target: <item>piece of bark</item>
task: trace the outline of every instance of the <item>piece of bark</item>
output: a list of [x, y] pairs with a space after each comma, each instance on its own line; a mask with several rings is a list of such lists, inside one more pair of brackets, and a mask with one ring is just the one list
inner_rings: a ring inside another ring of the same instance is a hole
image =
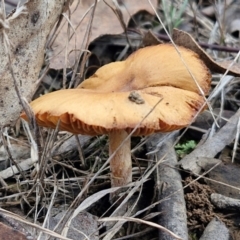
[[210, 179], [205, 179], [205, 180], [207, 184], [215, 193], [222, 194], [225, 196], [233, 198], [240, 199], [240, 190], [239, 192], [240, 183], [239, 179], [240, 173], [240, 167], [236, 164], [224, 162], [219, 162], [219, 163], [216, 167], [212, 164], [205, 165], [203, 168], [204, 171], [208, 171], [208, 178]]
[[179, 163], [184, 170], [190, 171], [193, 173], [199, 174], [201, 170], [201, 168], [198, 164], [199, 158], [206, 158], [204, 157], [212, 158], [216, 156], [225, 146], [231, 143], [234, 139], [236, 135], [237, 124], [239, 120], [240, 114], [240, 110], [238, 110], [235, 115], [232, 116], [229, 120], [227, 124], [225, 125], [217, 132], [211, 137], [210, 137], [202, 144], [197, 146], [195, 150], [183, 158]]
[[224, 223], [217, 218], [213, 218], [211, 222], [208, 225], [204, 231], [203, 235], [201, 236], [199, 240], [230, 240], [232, 239], [230, 235], [229, 231]]
[[[175, 138], [172, 134], [172, 138], [168, 138], [168, 140], [162, 143], [162, 145], [155, 154], [158, 161], [166, 154], [163, 163], [159, 165], [156, 178], [157, 178], [157, 184], [159, 187], [158, 200], [164, 199], [159, 205], [159, 211], [162, 212], [159, 219], [159, 224], [163, 226], [176, 234], [182, 238], [182, 239], [187, 240], [188, 238], [187, 222], [186, 209], [181, 176], [178, 170], [173, 168], [177, 165], [177, 157], [173, 147]], [[158, 145], [159, 139], [162, 135], [160, 134], [156, 134], [149, 138], [147, 145], [148, 151], [152, 151]], [[174, 238], [168, 234], [160, 230], [159, 235], [159, 239], [164, 240], [173, 240]]]
[[223, 195], [215, 193], [214, 193], [212, 194], [211, 195], [211, 201], [217, 208], [222, 209], [232, 210], [236, 210], [240, 211], [240, 201], [239, 199], [235, 199], [233, 198], [227, 197]]
[[196, 163], [204, 170], [207, 171], [215, 165], [217, 164], [221, 164], [222, 162], [222, 161], [216, 158], [210, 158], [204, 157], [200, 157]]
[[66, 7], [65, 4], [68, 4], [70, 0], [60, 0], [58, 1], [42, 0], [37, 1], [29, 0], [25, 5], [18, 8], [5, 19], [3, 14], [0, 14], [0, 54], [1, 58], [0, 65], [0, 74], [1, 78], [0, 93], [0, 126], [14, 125], [22, 109], [23, 97], [30, 100], [39, 83], [38, 78], [44, 61], [45, 49], [48, 36], [59, 18]]

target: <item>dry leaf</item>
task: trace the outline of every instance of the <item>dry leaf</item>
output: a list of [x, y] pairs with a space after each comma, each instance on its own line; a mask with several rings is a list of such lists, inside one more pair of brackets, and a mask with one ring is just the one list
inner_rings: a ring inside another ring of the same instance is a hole
[[[173, 40], [177, 45], [186, 47], [197, 53], [211, 71], [221, 73], [225, 73], [228, 68], [232, 62], [231, 60], [227, 65], [225, 61], [224, 63], [214, 61], [198, 44], [192, 37], [191, 35], [185, 32], [180, 30], [174, 29], [173, 34]], [[240, 65], [238, 64], [234, 64], [230, 69], [228, 73], [235, 76], [240, 76]]]
[[162, 41], [157, 38], [151, 30], [150, 30], [146, 32], [143, 37], [142, 41], [142, 45], [145, 46], [152, 46], [157, 45], [163, 43]]
[[[21, 9], [17, 9], [15, 13], [11, 14], [4, 23], [0, 25], [0, 54], [1, 58], [0, 67], [0, 76], [1, 80], [0, 93], [0, 126], [13, 125], [19, 116], [22, 106], [20, 105], [18, 96], [17, 96], [14, 83], [9, 67], [8, 55], [4, 43], [5, 38], [3, 34], [7, 34], [10, 44], [11, 64], [20, 94], [30, 100], [38, 83], [37, 80], [44, 60], [45, 46], [47, 38], [54, 25], [62, 12], [64, 4], [66, 4], [69, 0], [52, 1], [48, 0], [37, 1], [30, 1], [24, 5], [26, 8], [19, 16], [18, 14]], [[7, 25], [3, 26], [5, 23], [9, 24], [9, 30]]]
[[[96, 38], [102, 35], [107, 34], [121, 34], [124, 30], [120, 20], [114, 12], [109, 6], [115, 9], [117, 8], [113, 5], [113, 1], [107, 0], [98, 2], [94, 13], [93, 14], [94, 6], [94, 0], [89, 0], [87, 1], [83, 1], [79, 4], [77, 0], [73, 3], [70, 9], [71, 13], [70, 20], [71, 24], [70, 31], [70, 35], [68, 32], [68, 25], [65, 19], [60, 27], [59, 26], [60, 31], [52, 47], [54, 56], [51, 60], [50, 67], [56, 69], [62, 69], [66, 66], [69, 67], [73, 66], [81, 51], [86, 48], [86, 45]], [[150, 5], [146, 0], [132, 1], [122, 0], [118, 10], [119, 16], [126, 26], [132, 15], [141, 10], [146, 10], [153, 14], [153, 11]], [[92, 15], [93, 17], [92, 28], [90, 34], [88, 43], [87, 38], [89, 25], [91, 21]], [[157, 0], [152, 0], [153, 5], [157, 6]], [[67, 47], [67, 62], [65, 62], [65, 53]], [[71, 38], [66, 36], [72, 36], [72, 37], [68, 44], [68, 38]]]
[[28, 239], [26, 235], [23, 233], [17, 230], [13, 227], [7, 226], [6, 224], [0, 223], [0, 233], [1, 239], [10, 240], [26, 240]]

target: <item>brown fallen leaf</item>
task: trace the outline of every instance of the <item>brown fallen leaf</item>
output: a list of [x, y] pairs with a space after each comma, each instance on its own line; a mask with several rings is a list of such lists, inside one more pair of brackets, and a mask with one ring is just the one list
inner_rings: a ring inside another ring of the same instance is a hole
[[[183, 31], [176, 29], [174, 29], [172, 38], [176, 45], [183, 46], [183, 47], [188, 48], [197, 53], [211, 71], [221, 73], [225, 73], [228, 68], [232, 62], [232, 61], [217, 62], [212, 59], [199, 45], [193, 38], [191, 35]], [[235, 63], [230, 69], [228, 73], [235, 76], [240, 76], [240, 65], [239, 63]]]
[[26, 240], [28, 239], [27, 236], [26, 236], [21, 232], [17, 230], [2, 223], [0, 223], [0, 237], [1, 235], [0, 239], [9, 240]]
[[[96, 38], [105, 34], [119, 34], [124, 32], [123, 24], [121, 24], [121, 20], [126, 26], [132, 15], [141, 10], [145, 10], [151, 13], [154, 13], [149, 3], [145, 0], [131, 1], [124, 0], [120, 1], [118, 10], [116, 10], [116, 6], [114, 6], [113, 1], [107, 0], [98, 2], [94, 12], [94, 0], [86, 0], [79, 3], [75, 0], [70, 9], [71, 14], [70, 18], [71, 26], [68, 30], [68, 26], [65, 19], [59, 28], [60, 30], [57, 37], [52, 46], [53, 54], [50, 64], [50, 68], [57, 69], [63, 69], [65, 66], [70, 67], [74, 65], [79, 56], [80, 51], [86, 49], [88, 44]], [[89, 25], [93, 16], [92, 26], [88, 40], [89, 26]], [[157, 7], [157, 0], [152, 0], [153, 5]], [[119, 17], [114, 13], [114, 9], [119, 13]], [[66, 50], [67, 52], [67, 58], [65, 59]], [[67, 40], [71, 38], [69, 42]]]
[[162, 41], [157, 38], [151, 30], [147, 31], [146, 33], [144, 33], [142, 41], [142, 45], [145, 46], [152, 46], [163, 43]]
[[[18, 118], [22, 109], [16, 90], [17, 88], [20, 94], [29, 100], [32, 96], [38, 83], [38, 77], [44, 60], [45, 46], [47, 38], [54, 25], [63, 11], [64, 4], [68, 4], [69, 0], [50, 1], [46, 0], [40, 0], [38, 1], [30, 1], [25, 4], [25, 9], [19, 8], [5, 19], [1, 11], [0, 16], [0, 54], [1, 58], [0, 65], [0, 77], [1, 81], [0, 90], [0, 126], [13, 125]], [[5, 47], [8, 38], [9, 40], [9, 46]], [[9, 50], [11, 66], [9, 63], [9, 59], [8, 51]], [[14, 85], [13, 75], [14, 75], [16, 82]], [[11, 67], [13, 72], [12, 76], [11, 72]]]

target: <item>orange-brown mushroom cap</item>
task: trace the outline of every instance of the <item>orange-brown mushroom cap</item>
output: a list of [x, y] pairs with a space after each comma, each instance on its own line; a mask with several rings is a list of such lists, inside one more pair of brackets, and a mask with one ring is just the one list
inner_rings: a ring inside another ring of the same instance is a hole
[[[173, 46], [168, 44], [164, 44], [156, 46], [143, 48], [128, 57], [125, 61], [108, 64], [98, 70], [94, 75], [84, 82], [76, 89], [72, 89], [62, 90], [47, 94], [33, 101], [31, 105], [37, 121], [40, 126], [55, 128], [59, 123], [59, 129], [68, 131], [77, 134], [97, 135], [106, 134], [112, 131], [123, 130], [130, 132], [140, 123], [140, 124], [134, 135], [148, 135], [155, 132], [166, 132], [182, 128], [188, 125], [204, 104], [204, 98], [201, 94], [197, 85]], [[208, 93], [211, 76], [207, 68], [195, 53], [182, 47], [178, 47], [182, 56], [192, 74], [204, 93]], [[27, 116], [23, 113], [21, 117], [27, 120]]]
[[[189, 91], [166, 86], [160, 87], [152, 87], [141, 90], [126, 92], [118, 92], [108, 93], [96, 92], [92, 90], [78, 89], [74, 89], [62, 90], [47, 94], [30, 103], [36, 117], [37, 123], [41, 126], [55, 128], [59, 121], [59, 129], [68, 131], [77, 134], [99, 135], [103, 134], [107, 134], [111, 131], [118, 130], [125, 130], [129, 133], [138, 124], [143, 120], [136, 131], [134, 135], [148, 135], [155, 132], [166, 132], [182, 128], [189, 124], [197, 112], [204, 103], [203, 99], [199, 94]], [[26, 119], [26, 115], [22, 114], [22, 118]], [[148, 117], [145, 116], [151, 111]]]
[[174, 46], [169, 44], [162, 44], [160, 45], [147, 47], [140, 49], [129, 56], [125, 61], [110, 63], [98, 69], [95, 74], [88, 79], [82, 82], [77, 88], [91, 89], [108, 92], [117, 91], [126, 91], [137, 90], [149, 87], [170, 86], [199, 93], [201, 92], [196, 83], [197, 82], [204, 94], [208, 94], [210, 87], [211, 75], [208, 69], [196, 53], [183, 47], [178, 46], [181, 57], [179, 55]]

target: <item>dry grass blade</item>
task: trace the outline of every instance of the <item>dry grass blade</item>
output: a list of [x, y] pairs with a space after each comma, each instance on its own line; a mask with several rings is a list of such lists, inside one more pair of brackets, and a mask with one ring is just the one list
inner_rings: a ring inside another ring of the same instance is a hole
[[162, 226], [155, 223], [143, 220], [138, 218], [126, 217], [110, 217], [108, 218], [104, 218], [97, 220], [101, 222], [114, 221], [124, 221], [122, 222], [130, 221], [138, 223], [141, 223], [146, 224], [153, 227], [157, 228], [166, 232], [172, 237], [179, 240], [184, 240], [177, 235], [167, 229]]

